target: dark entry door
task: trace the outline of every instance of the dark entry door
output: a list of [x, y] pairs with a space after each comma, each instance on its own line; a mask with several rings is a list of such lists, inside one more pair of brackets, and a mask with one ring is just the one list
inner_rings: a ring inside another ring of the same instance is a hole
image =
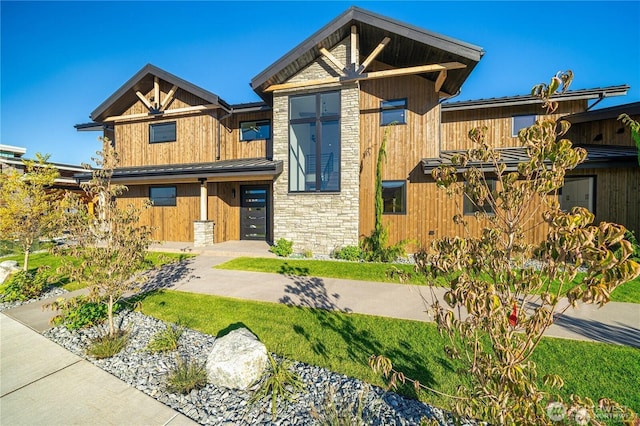
[[240, 240], [267, 240], [268, 208], [268, 200], [269, 190], [268, 186], [241, 186], [241, 210], [240, 227], [241, 231]]

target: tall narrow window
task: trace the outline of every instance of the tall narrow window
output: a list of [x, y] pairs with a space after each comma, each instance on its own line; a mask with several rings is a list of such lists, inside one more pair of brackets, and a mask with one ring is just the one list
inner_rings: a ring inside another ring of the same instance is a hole
[[170, 122], [150, 124], [149, 129], [149, 142], [154, 143], [169, 142], [176, 141], [176, 121]]
[[406, 118], [407, 98], [403, 99], [398, 99], [385, 101], [381, 101], [381, 116], [380, 118], [382, 126], [393, 124], [406, 124]]
[[291, 97], [289, 105], [290, 116], [289, 141], [289, 191], [294, 192], [340, 191], [340, 92], [325, 92], [316, 94]]

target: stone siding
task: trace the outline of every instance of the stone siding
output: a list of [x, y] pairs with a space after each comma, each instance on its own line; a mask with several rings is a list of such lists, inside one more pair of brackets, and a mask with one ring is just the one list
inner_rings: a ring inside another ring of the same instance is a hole
[[[315, 254], [329, 254], [333, 249], [349, 245], [357, 245], [359, 237], [359, 164], [360, 158], [359, 83], [340, 85], [330, 85], [312, 89], [281, 91], [274, 93], [273, 112], [273, 128], [274, 160], [282, 160], [284, 165], [282, 174], [274, 181], [273, 205], [274, 209], [274, 240], [285, 238], [294, 242], [294, 252], [310, 250]], [[289, 148], [288, 101], [290, 95], [312, 93], [340, 89], [341, 97], [341, 165], [340, 192], [326, 193], [289, 193], [289, 165], [288, 152]], [[289, 81], [301, 81], [317, 79], [338, 75], [321, 56], [317, 62], [311, 65]], [[345, 63], [347, 62], [348, 38], [333, 49], [332, 54]]]

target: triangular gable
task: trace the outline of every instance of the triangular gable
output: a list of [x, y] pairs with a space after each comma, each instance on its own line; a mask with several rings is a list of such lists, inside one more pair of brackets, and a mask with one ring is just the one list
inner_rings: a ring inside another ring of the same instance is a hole
[[[144, 103], [148, 110], [149, 115], [158, 115], [164, 113], [166, 108], [170, 105], [177, 90], [181, 89], [199, 98], [203, 101], [201, 108], [220, 108], [230, 111], [229, 105], [216, 95], [159, 68], [151, 64], [147, 64], [91, 113], [91, 120], [99, 123], [110, 120], [110, 118], [119, 116], [132, 105], [139, 101]], [[166, 93], [160, 95], [158, 87], [161, 81], [171, 85], [171, 89]], [[142, 95], [155, 89], [159, 94], [152, 100]]]
[[[401, 68], [405, 69], [427, 65], [448, 64], [461, 64], [457, 69], [446, 69], [444, 74], [439, 68], [417, 74], [434, 81], [441, 79], [439, 91], [450, 94], [456, 94], [484, 53], [482, 48], [379, 15], [356, 7], [352, 7], [308, 38], [251, 80], [252, 88], [264, 99], [269, 101], [271, 97], [270, 88], [281, 85], [323, 55], [322, 49], [329, 50], [354, 32], [358, 35], [359, 57], [354, 60], [356, 64], [363, 65], [368, 56], [377, 51], [374, 59], [396, 69]], [[345, 76], [341, 81], [357, 78], [352, 59], [351, 64], [345, 64]]]

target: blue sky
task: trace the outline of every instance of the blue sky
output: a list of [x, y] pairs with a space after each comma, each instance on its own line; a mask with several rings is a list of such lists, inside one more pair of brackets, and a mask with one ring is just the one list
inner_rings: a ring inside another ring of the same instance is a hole
[[373, 2], [203, 2], [14, 2], [0, 1], [0, 72], [0, 143], [26, 147], [28, 158], [38, 152], [52, 154], [51, 161], [73, 164], [89, 161], [99, 147], [96, 133], [76, 132], [73, 125], [90, 121], [89, 114], [143, 66], [150, 63], [212, 92], [231, 103], [259, 101], [249, 86], [250, 80], [287, 52], [352, 5], [482, 47], [487, 53], [464, 85], [457, 101], [528, 93], [532, 85], [547, 80], [559, 70], [571, 69], [575, 72], [574, 89], [628, 84], [632, 87], [627, 96], [605, 100], [597, 108], [640, 101], [640, 2], [403, 2], [395, 1]]

